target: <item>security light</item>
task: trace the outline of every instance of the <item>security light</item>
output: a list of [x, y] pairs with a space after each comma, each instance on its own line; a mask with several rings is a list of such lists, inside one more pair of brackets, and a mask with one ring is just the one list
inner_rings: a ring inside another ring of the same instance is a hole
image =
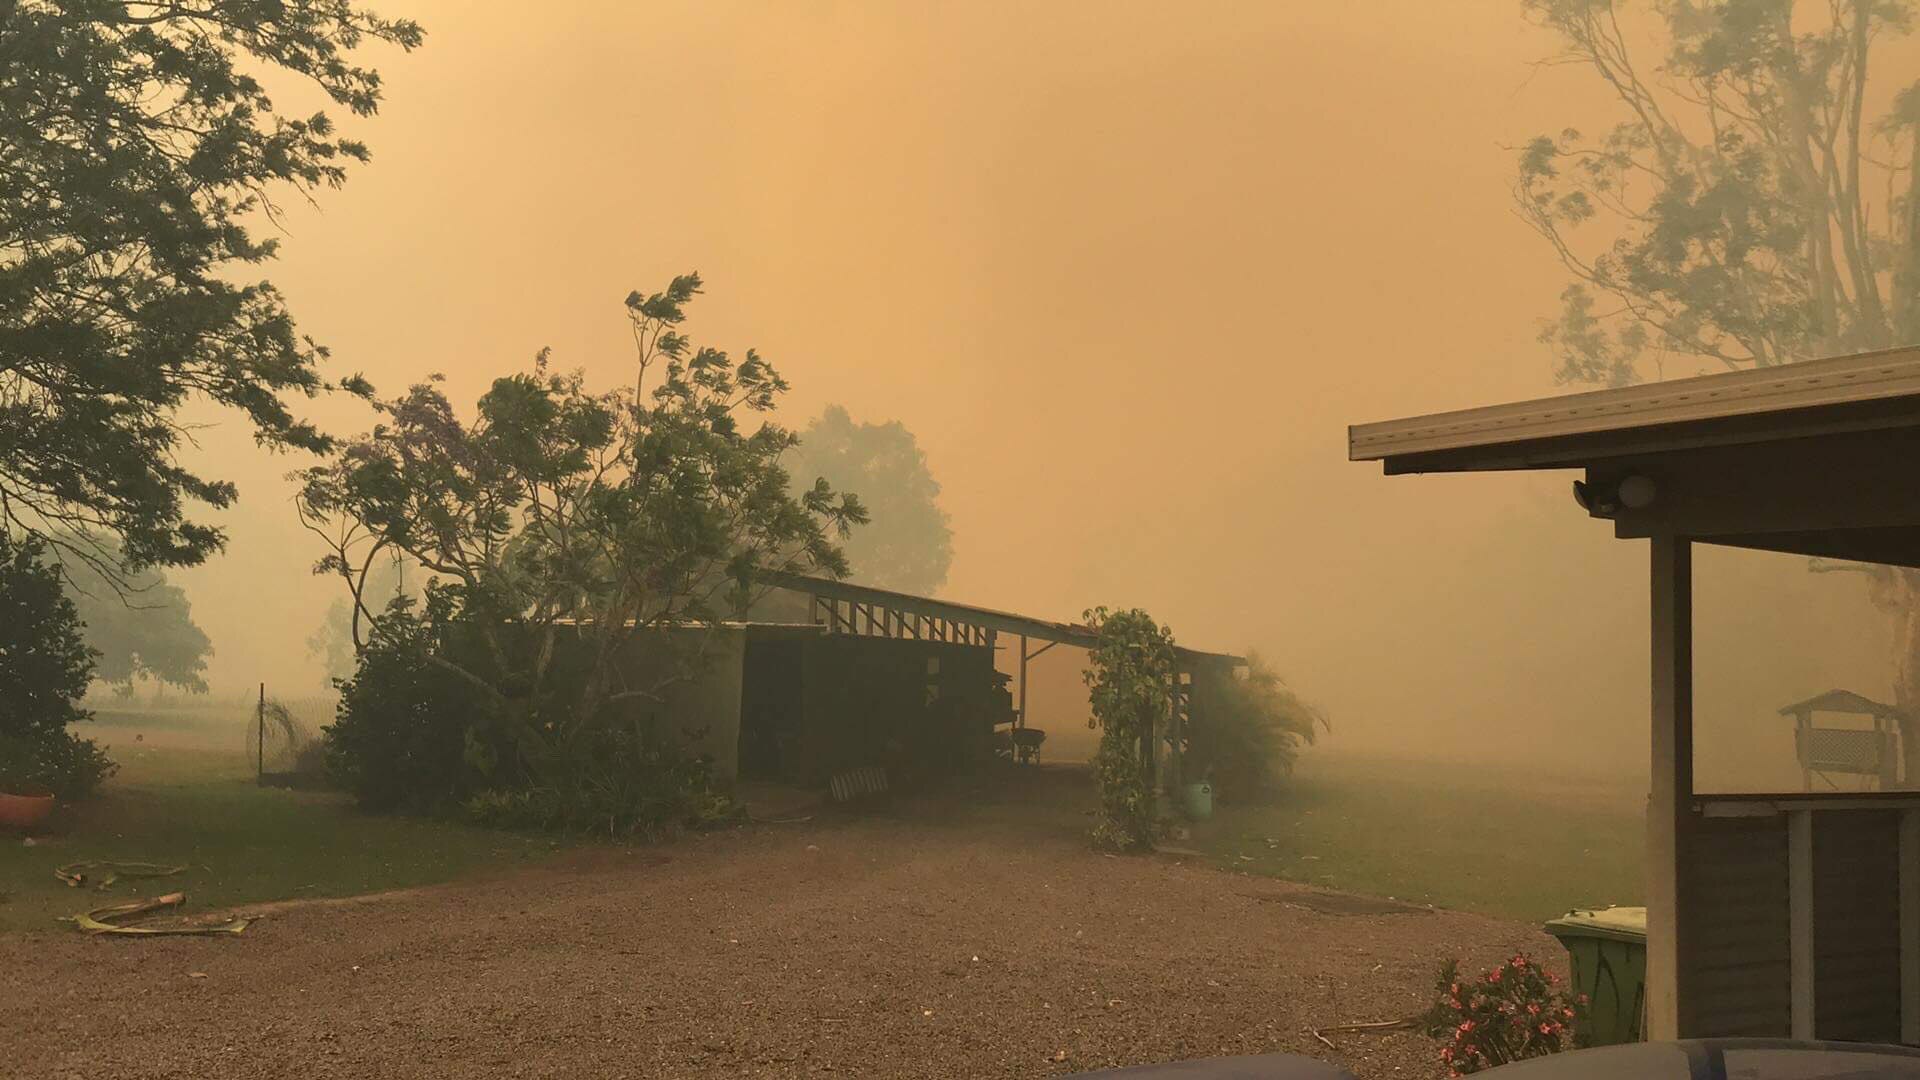
[[1657, 491], [1654, 481], [1644, 475], [1632, 474], [1622, 479], [1618, 484], [1617, 493], [1620, 504], [1629, 509], [1641, 509], [1651, 505], [1655, 498]]
[[1573, 481], [1573, 491], [1576, 502], [1592, 516], [1612, 519], [1622, 508], [1641, 509], [1653, 504], [1658, 489], [1652, 479], [1638, 474], [1631, 474], [1615, 482], [1598, 481], [1591, 483], [1580, 481]]

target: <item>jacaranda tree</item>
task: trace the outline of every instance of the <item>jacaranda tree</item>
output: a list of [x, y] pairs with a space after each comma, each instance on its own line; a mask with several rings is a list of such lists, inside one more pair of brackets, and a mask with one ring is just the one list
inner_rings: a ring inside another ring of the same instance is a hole
[[[301, 476], [301, 517], [329, 548], [316, 570], [342, 580], [353, 610], [351, 630], [357, 647], [379, 637], [435, 643], [423, 660], [461, 682], [481, 703], [492, 730], [476, 734], [476, 760], [523, 770], [532, 782], [562, 787], [598, 770], [624, 736], [623, 702], [661, 702], [668, 686], [697, 672], [698, 653], [648, 665], [643, 678], [627, 660], [635, 647], [659, 651], [700, 634], [658, 632], [702, 628], [754, 601], [767, 570], [844, 576], [847, 563], [835, 540], [867, 517], [858, 500], [819, 482], [795, 497], [779, 461], [796, 436], [768, 418], [789, 384], [751, 349], [737, 362], [723, 351], [693, 345], [682, 330], [686, 306], [701, 289], [698, 275], [686, 275], [651, 296], [633, 292], [625, 302], [638, 353], [631, 384], [593, 392], [579, 373], [556, 373], [543, 351], [529, 372], [498, 378], [465, 417], [432, 381], [377, 404], [383, 422]], [[390, 617], [369, 604], [369, 575], [396, 552], [434, 576], [423, 609], [435, 632], [409, 640], [390, 619], [405, 616], [405, 600]]]

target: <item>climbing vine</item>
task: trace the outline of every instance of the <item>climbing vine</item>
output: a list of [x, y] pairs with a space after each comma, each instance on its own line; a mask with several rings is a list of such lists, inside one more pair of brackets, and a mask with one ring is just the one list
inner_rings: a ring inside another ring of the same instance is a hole
[[1155, 835], [1156, 808], [1142, 748], [1143, 737], [1152, 735], [1158, 722], [1169, 714], [1175, 665], [1173, 636], [1140, 608], [1111, 613], [1105, 607], [1089, 610], [1084, 617], [1100, 636], [1084, 678], [1090, 690], [1091, 725], [1103, 733], [1093, 763], [1101, 803], [1093, 837], [1097, 845], [1121, 852], [1149, 848]]

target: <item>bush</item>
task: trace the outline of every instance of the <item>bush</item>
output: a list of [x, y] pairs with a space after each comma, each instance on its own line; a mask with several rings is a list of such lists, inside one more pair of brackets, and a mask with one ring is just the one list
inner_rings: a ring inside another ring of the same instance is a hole
[[1151, 848], [1158, 824], [1154, 795], [1147, 781], [1141, 747], [1143, 738], [1153, 736], [1157, 723], [1170, 713], [1174, 652], [1172, 633], [1140, 608], [1117, 612], [1098, 607], [1084, 614], [1100, 637], [1083, 678], [1090, 689], [1091, 725], [1101, 729], [1101, 741], [1092, 763], [1101, 801], [1093, 838], [1097, 846], [1121, 852]]
[[115, 769], [98, 745], [67, 730], [69, 725], [92, 718], [78, 704], [92, 677], [95, 653], [84, 642], [83, 628], [57, 568], [44, 564], [45, 544], [36, 538], [17, 539], [0, 532], [0, 787], [43, 789], [66, 801], [90, 795]]
[[1457, 962], [1449, 961], [1440, 972], [1438, 1001], [1421, 1019], [1425, 1033], [1443, 1041], [1440, 1055], [1454, 1077], [1520, 1060], [1555, 1053], [1581, 1045], [1574, 1038], [1587, 1005], [1584, 996], [1571, 997], [1559, 988], [1558, 979], [1522, 953], [1493, 969], [1476, 982], [1460, 979]]
[[380, 616], [384, 629], [360, 655], [354, 676], [338, 682], [341, 693], [334, 723], [323, 729], [327, 773], [366, 810], [436, 812], [456, 807], [487, 782], [484, 755], [470, 755], [468, 749], [482, 706], [475, 691], [461, 678], [431, 663], [426, 625], [403, 603]]
[[465, 804], [469, 817], [477, 823], [511, 827], [531, 827], [603, 835], [611, 839], [636, 836], [655, 837], [736, 817], [738, 807], [716, 784], [710, 759], [685, 753], [676, 740], [637, 722], [600, 724], [559, 755], [545, 754], [533, 770], [540, 779], [519, 788], [495, 788], [480, 792]]
[[[617, 837], [660, 834], [724, 819], [735, 813], [731, 800], [717, 788], [710, 761], [686, 754], [677, 741], [639, 723], [619, 722], [614, 710], [566, 742], [540, 737], [523, 718], [533, 712], [524, 701], [501, 704], [487, 699], [471, 682], [433, 662], [434, 650], [442, 647], [427, 624], [404, 599], [380, 617], [382, 631], [360, 655], [355, 676], [339, 683], [342, 694], [335, 723], [324, 729], [328, 772], [363, 808], [376, 811], [459, 812], [476, 823], [502, 827], [579, 831]], [[479, 662], [463, 657], [463, 668]]]
[[1210, 779], [1222, 801], [1260, 804], [1280, 795], [1285, 777], [1291, 773], [1300, 745], [1313, 743], [1317, 728], [1327, 725], [1323, 714], [1300, 699], [1258, 655], [1249, 655], [1246, 677], [1218, 676], [1209, 679], [1207, 686], [1195, 689], [1206, 699], [1189, 726], [1185, 766], [1191, 777]]
[[0, 735], [0, 792], [19, 794], [51, 794], [61, 801], [74, 801], [88, 796], [118, 769], [94, 741], [65, 731], [53, 734], [30, 737]]

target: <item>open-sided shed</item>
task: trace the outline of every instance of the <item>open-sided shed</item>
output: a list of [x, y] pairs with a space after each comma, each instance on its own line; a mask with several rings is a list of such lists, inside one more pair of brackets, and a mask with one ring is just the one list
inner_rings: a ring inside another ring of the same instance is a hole
[[1870, 563], [1893, 569], [1920, 568], [1920, 349], [1904, 349], [1734, 372], [1358, 426], [1349, 432], [1350, 459], [1382, 462], [1388, 474], [1506, 470], [1580, 470], [1573, 496], [1588, 515], [1610, 521], [1618, 538], [1646, 541], [1650, 550], [1652, 658], [1651, 773], [1647, 859], [1649, 1037], [1656, 1038], [1757, 1035], [1920, 1043], [1920, 795], [1911, 768], [1902, 789], [1826, 795], [1804, 791], [1704, 792], [1694, 781], [1693, 565], [1696, 545], [1716, 545]]
[[[1033, 659], [1059, 645], [1090, 649], [1096, 647], [1100, 636], [1094, 628], [848, 582], [793, 574], [770, 574], [765, 581], [806, 598], [809, 623], [822, 627], [830, 637], [875, 638], [907, 643], [955, 644], [983, 650], [991, 671], [1002, 634], [1009, 637], [1016, 650], [1017, 699], [1008, 718], [1015, 729], [1028, 726], [1028, 666]], [[1240, 656], [1176, 646], [1172, 714], [1158, 731], [1144, 734], [1141, 749], [1157, 785], [1170, 791], [1179, 785], [1184, 726], [1209, 709], [1208, 693], [1247, 662]]]

